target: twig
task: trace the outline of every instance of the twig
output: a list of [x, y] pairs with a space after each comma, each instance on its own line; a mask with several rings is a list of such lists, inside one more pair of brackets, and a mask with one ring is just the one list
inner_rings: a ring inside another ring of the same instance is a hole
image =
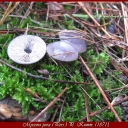
[[57, 112], [59, 108], [57, 107], [55, 110], [53, 115], [51, 119], [51, 122], [53, 122], [55, 118]]
[[119, 90], [128, 89], [128, 86], [126, 85], [119, 88], [117, 88], [106, 90], [105, 89], [106, 92], [115, 91]]
[[56, 64], [57, 67], [58, 65], [58, 64], [47, 52], [47, 54], [52, 61]]
[[[128, 19], [126, 18], [122, 19], [124, 20], [125, 32], [124, 31], [126, 41], [128, 44], [128, 37], [127, 39], [128, 35], [128, 24], [127, 26]], [[124, 17], [127, 17], [127, 12], [124, 8], [124, 6], [122, 2], [121, 1], [122, 12]]]
[[117, 78], [115, 78], [117, 77], [113, 75], [106, 70], [104, 68], [105, 73], [106, 72], [119, 82], [124, 86], [126, 85], [122, 82], [122, 81]]
[[[19, 15], [9, 15], [9, 17], [14, 17], [27, 19], [27, 17]], [[38, 25], [42, 25], [43, 24], [38, 21], [36, 21], [30, 18], [30, 21]]]
[[[95, 115], [100, 113], [108, 109], [110, 107], [107, 106], [103, 108], [90, 114], [90, 116], [95, 116]], [[119, 101], [112, 105], [114, 106], [119, 105], [119, 104], [128, 100], [128, 96], [125, 97]], [[83, 121], [88, 117], [84, 116], [86, 117], [81, 118], [79, 121]]]
[[[51, 80], [49, 78], [37, 75], [34, 75], [30, 73], [24, 71], [18, 68], [11, 65], [0, 59], [0, 62], [13, 69], [18, 71], [22, 73], [24, 73], [29, 76], [34, 78], [46, 80]], [[85, 84], [86, 85], [91, 83], [81, 82], [74, 82], [63, 80], [58, 80], [54, 79], [51, 81], [63, 83], [77, 84]]]
[[108, 105], [111, 109], [115, 116], [118, 121], [121, 122], [121, 120], [113, 107], [109, 101], [107, 97], [101, 87], [98, 81], [90, 70], [89, 68], [81, 56], [79, 56], [80, 59], [83, 64], [92, 78], [94, 81], [100, 92], [104, 98]]
[[97, 117], [100, 121], [104, 122], [104, 121], [99, 115], [95, 115], [95, 117]]
[[[28, 17], [30, 13], [30, 9], [32, 9], [32, 7], [34, 3], [35, 2], [31, 2], [30, 5], [25, 14], [24, 17]], [[23, 17], [20, 22], [20, 25], [24, 19]]]
[[49, 10], [50, 12], [49, 7], [48, 5], [47, 7], [47, 10], [46, 21], [47, 24], [49, 16]]
[[7, 9], [6, 10], [2, 18], [1, 19], [0, 24], [2, 24], [6, 18], [6, 16], [12, 4], [12, 2], [10, 2]]
[[[11, 6], [12, 5], [12, 2], [10, 2], [8, 7], [7, 10], [5, 12], [0, 22], [0, 25], [4, 22], [7, 17], [18, 5], [20, 2], [16, 2], [15, 5], [10, 9]], [[9, 9], [10, 9], [10, 10]]]
[[55, 103], [63, 94], [68, 88], [69, 87], [65, 87], [65, 89], [56, 97], [55, 97], [53, 101], [48, 104], [45, 108], [46, 109], [44, 109], [30, 122], [34, 122], [35, 121], [43, 114], [49, 109], [51, 108], [49, 107], [52, 107]]
[[[44, 36], [51, 36], [46, 38], [50, 38], [52, 35], [53, 37], [56, 36], [55, 33], [52, 33], [39, 31], [39, 28], [38, 30], [36, 29], [30, 29], [29, 27], [29, 32], [30, 32], [43, 35]], [[20, 32], [24, 33], [26, 30], [27, 29], [19, 28], [13, 28], [9, 30], [9, 32], [9, 33], [14, 34], [17, 32], [15, 31]], [[8, 31], [8, 30], [0, 30], [1, 35], [2, 34], [6, 34]], [[58, 38], [57, 37], [57, 39], [58, 39]]]
[[31, 98], [35, 101], [38, 101], [43, 103], [48, 104], [48, 102], [44, 100], [37, 98]]
[[59, 122], [62, 121], [61, 118], [62, 113], [65, 101], [67, 97], [67, 94], [64, 99], [64, 103], [63, 101], [60, 111], [58, 122], [59, 120]]
[[100, 25], [93, 17], [87, 10], [84, 6], [82, 2], [78, 2], [78, 3], [83, 9], [90, 17], [102, 30], [102, 32], [103, 30], [105, 34], [110, 38], [112, 38], [110, 34], [102, 27]]
[[[90, 121], [89, 108], [88, 104], [87, 95], [85, 92], [84, 92], [85, 105], [86, 109], [87, 121], [87, 122], [91, 122]], [[84, 90], [86, 91], [86, 86], [84, 86]]]
[[101, 109], [101, 108], [95, 101], [86, 91], [87, 90], [84, 90], [81, 86], [81, 89], [85, 92], [83, 93], [87, 93], [86, 94], [96, 105], [98, 107]]

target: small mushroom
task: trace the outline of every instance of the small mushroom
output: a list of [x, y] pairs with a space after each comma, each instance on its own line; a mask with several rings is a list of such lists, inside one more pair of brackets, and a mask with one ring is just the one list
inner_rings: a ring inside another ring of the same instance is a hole
[[69, 42], [68, 43], [72, 45], [79, 53], [81, 53], [85, 52], [87, 48], [86, 43], [83, 39], [80, 39], [82, 35], [81, 34], [76, 32], [76, 31], [65, 30], [60, 32], [59, 31], [59, 36], [61, 40], [68, 40]]
[[74, 47], [70, 45], [69, 41], [63, 40], [62, 41], [58, 41], [47, 45], [47, 53], [52, 57], [55, 59], [62, 61], [67, 61], [65, 62], [72, 61], [73, 61], [77, 59], [78, 57], [78, 53]]
[[46, 45], [44, 41], [39, 37], [34, 35], [22, 35], [18, 36], [12, 40], [8, 46], [7, 52], [10, 59], [11, 59], [15, 62], [21, 64], [31, 64], [36, 62], [40, 60], [45, 55], [46, 51]]
[[49, 10], [53, 11], [57, 10], [56, 11], [60, 10], [59, 11], [64, 9], [62, 5], [57, 2], [47, 2], [47, 4], [49, 8]]
[[111, 24], [108, 28], [108, 32], [112, 33], [113, 35], [115, 32], [115, 28], [113, 24]]

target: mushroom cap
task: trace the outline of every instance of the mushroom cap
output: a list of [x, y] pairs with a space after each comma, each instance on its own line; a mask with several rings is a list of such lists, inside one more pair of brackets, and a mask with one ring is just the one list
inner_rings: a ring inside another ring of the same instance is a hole
[[48, 7], [49, 5], [49, 10], [54, 11], [56, 10], [57, 11], [63, 10], [64, 9], [62, 5], [60, 3], [56, 2], [47, 2]]
[[60, 32], [59, 31], [59, 36], [61, 40], [68, 40], [71, 45], [80, 53], [82, 53], [86, 51], [87, 47], [86, 42], [82, 39], [79, 38], [82, 36], [81, 34], [76, 32], [77, 31], [71, 31], [65, 30]]
[[68, 43], [68, 41], [64, 40], [55, 42], [52, 43], [47, 45], [47, 53], [52, 57], [55, 59], [62, 61], [67, 61], [65, 62], [72, 61], [73, 61], [77, 59], [78, 57], [78, 53], [75, 48]]
[[8, 46], [7, 52], [10, 59], [11, 59], [15, 62], [21, 64], [31, 64], [36, 62], [40, 60], [45, 55], [46, 51], [46, 45], [44, 41], [39, 37], [34, 35], [22, 35], [18, 36], [12, 40]]
[[108, 28], [108, 32], [112, 33], [113, 35], [115, 32], [115, 28], [113, 24], [111, 24]]

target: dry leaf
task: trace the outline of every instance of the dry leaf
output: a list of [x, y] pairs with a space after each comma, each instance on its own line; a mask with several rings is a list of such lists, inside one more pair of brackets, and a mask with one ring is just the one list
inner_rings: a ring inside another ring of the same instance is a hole
[[34, 110], [30, 110], [29, 113], [30, 115], [34, 115], [35, 113], [35, 111]]
[[7, 118], [11, 118], [12, 114], [11, 110], [10, 110], [6, 104], [1, 104], [0, 107], [0, 112], [3, 116]]
[[16, 113], [21, 111], [21, 108], [12, 107], [11, 109], [12, 113]]
[[13, 116], [20, 118], [22, 117], [22, 114], [20, 113], [13, 113]]
[[110, 47], [114, 46], [114, 44], [109, 42], [106, 42], [105, 44]]
[[49, 77], [49, 73], [47, 69], [42, 69], [44, 70], [37, 70], [38, 72], [39, 73], [43, 75], [43, 76], [48, 78]]
[[23, 89], [34, 97], [42, 100], [40, 97], [29, 88], [25, 89], [27, 88], [23, 88]]
[[[40, 116], [36, 121], [39, 122], [46, 122], [49, 118], [51, 114], [50, 114], [46, 112]], [[36, 111], [32, 112], [33, 110], [31, 112], [34, 114], [29, 116], [29, 121], [33, 120], [40, 112], [41, 111]]]

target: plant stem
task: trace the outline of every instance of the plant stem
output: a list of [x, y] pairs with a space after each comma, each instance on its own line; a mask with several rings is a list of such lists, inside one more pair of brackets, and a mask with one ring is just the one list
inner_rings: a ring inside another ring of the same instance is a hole
[[[49, 78], [37, 75], [32, 74], [24, 71], [7, 63], [1, 59], [0, 58], [0, 62], [13, 69], [18, 71], [22, 73], [24, 73], [29, 76], [34, 78], [46, 80], [51, 80]], [[57, 82], [64, 83], [77, 84], [83, 84], [88, 85], [92, 83], [80, 82], [75, 82], [63, 80], [52, 79], [52, 81]]]
[[121, 121], [121, 120], [118, 115], [114, 108], [109, 101], [107, 97], [101, 87], [98, 81], [90, 70], [89, 68], [81, 56], [79, 56], [80, 59], [82, 63], [85, 67], [90, 75], [94, 81], [97, 87], [104, 98], [110, 108], [114, 114], [116, 118], [120, 123]]
[[33, 122], [35, 121], [43, 114], [51, 107], [55, 104], [55, 103], [63, 94], [68, 88], [69, 87], [65, 87], [65, 88], [58, 96], [54, 98], [54, 100], [47, 105], [35, 118], [30, 122]]
[[[110, 107], [107, 106], [103, 108], [90, 114], [90, 116], [96, 116], [94, 115], [99, 114], [104, 111], [108, 109]], [[112, 105], [115, 106], [121, 104], [123, 102], [127, 101], [128, 100], [128, 96], [125, 97], [119, 101]], [[88, 117], [86, 116], [82, 118], [78, 121], [83, 121]]]

